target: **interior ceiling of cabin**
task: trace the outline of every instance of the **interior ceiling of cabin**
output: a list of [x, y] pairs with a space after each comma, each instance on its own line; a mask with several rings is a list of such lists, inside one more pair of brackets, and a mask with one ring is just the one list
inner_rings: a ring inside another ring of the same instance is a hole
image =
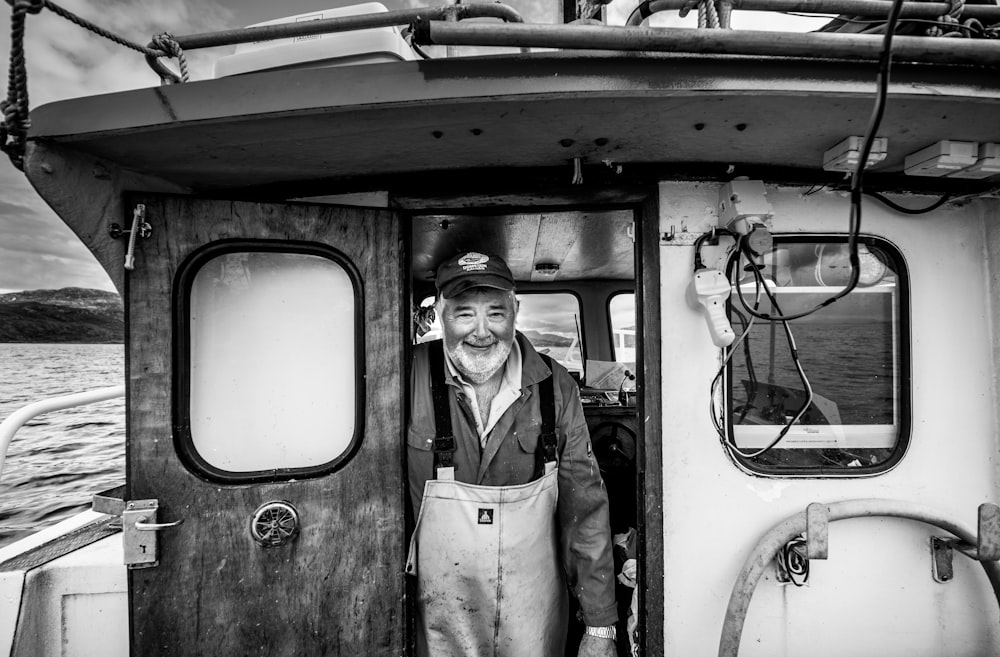
[[416, 216], [412, 219], [412, 274], [415, 285], [432, 281], [438, 264], [448, 257], [464, 251], [475, 251], [498, 255], [506, 260], [516, 281], [540, 283], [588, 279], [607, 279], [630, 280], [634, 277], [632, 228], [633, 214], [631, 210], [563, 211], [501, 214], [485, 216], [440, 214]]

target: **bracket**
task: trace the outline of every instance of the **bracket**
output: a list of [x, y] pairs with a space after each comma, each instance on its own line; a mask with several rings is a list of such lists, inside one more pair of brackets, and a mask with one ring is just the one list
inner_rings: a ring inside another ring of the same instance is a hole
[[969, 558], [979, 561], [1000, 561], [1000, 507], [994, 504], [984, 503], [978, 508], [978, 522], [977, 545], [971, 545], [952, 537], [932, 536], [930, 542], [932, 557], [932, 575], [936, 582], [946, 583], [954, 578], [953, 559], [953, 550], [957, 550]]

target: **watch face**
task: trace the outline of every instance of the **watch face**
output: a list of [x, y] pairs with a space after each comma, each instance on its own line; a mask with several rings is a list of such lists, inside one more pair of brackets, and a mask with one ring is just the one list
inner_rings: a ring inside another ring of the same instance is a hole
[[885, 263], [885, 256], [878, 250], [862, 244], [858, 249], [860, 268], [858, 284], [862, 286], [869, 286], [877, 284], [883, 279], [888, 269]]
[[[843, 286], [849, 283], [851, 275], [851, 268], [848, 245], [844, 244], [821, 244], [816, 247], [817, 259], [815, 273], [816, 282], [821, 285], [828, 286]], [[860, 267], [858, 285], [864, 287], [875, 285], [884, 278], [888, 270], [884, 254], [876, 248], [859, 243], [858, 254]]]

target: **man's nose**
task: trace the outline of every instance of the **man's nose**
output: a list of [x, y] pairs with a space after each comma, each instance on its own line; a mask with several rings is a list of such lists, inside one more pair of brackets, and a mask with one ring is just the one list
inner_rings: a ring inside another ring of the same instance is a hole
[[491, 335], [486, 316], [481, 316], [476, 319], [474, 330], [474, 335], [478, 338], [483, 339], [487, 338]]

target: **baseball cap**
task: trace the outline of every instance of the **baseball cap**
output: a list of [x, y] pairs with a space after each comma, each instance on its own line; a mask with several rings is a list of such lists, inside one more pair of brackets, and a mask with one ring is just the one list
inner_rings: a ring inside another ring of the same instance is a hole
[[473, 287], [488, 287], [508, 291], [515, 290], [513, 275], [505, 262], [500, 257], [476, 252], [465, 252], [452, 257], [442, 263], [438, 268], [435, 281], [438, 290], [442, 297], [451, 298]]

